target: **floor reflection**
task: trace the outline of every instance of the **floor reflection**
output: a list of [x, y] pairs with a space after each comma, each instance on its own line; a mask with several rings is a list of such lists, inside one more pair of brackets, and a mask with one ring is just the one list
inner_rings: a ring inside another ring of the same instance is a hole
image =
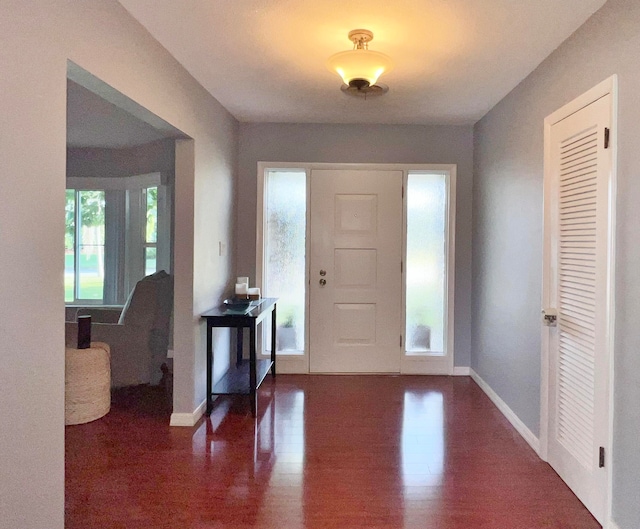
[[[267, 386], [259, 395], [258, 416], [253, 420], [248, 413], [248, 404], [237, 398], [222, 398], [217, 401], [211, 414], [194, 433], [192, 443], [194, 453], [205, 453], [209, 459], [210, 468], [216, 467], [224, 474], [224, 466], [231, 462], [233, 469], [224, 479], [231, 481], [226, 500], [231, 504], [251, 497], [254, 515], [253, 519], [242, 518], [245, 527], [269, 525], [271, 520], [286, 517], [289, 527], [301, 526], [303, 519], [302, 507], [305, 448], [304, 416], [305, 410], [305, 395], [302, 389], [276, 393]], [[283, 504], [281, 500], [284, 494], [290, 500]]]
[[402, 463], [403, 477], [405, 486], [430, 485], [434, 483], [432, 476], [442, 476], [445, 456], [444, 429], [444, 400], [441, 392], [419, 392], [407, 390], [404, 395], [402, 426]]
[[404, 523], [406, 528], [418, 526], [425, 516], [432, 516], [441, 505], [445, 451], [445, 435], [444, 398], [442, 392], [405, 390], [403, 404], [401, 439], [402, 480], [404, 487], [402, 502], [404, 506]]
[[[277, 409], [273, 423], [268, 425], [275, 430], [275, 462], [269, 482], [269, 487], [265, 496], [264, 508], [261, 513], [261, 520], [264, 526], [268, 526], [271, 519], [286, 521], [286, 527], [303, 527], [303, 507], [305, 444], [304, 419], [305, 415], [305, 395], [303, 390], [294, 390], [286, 394], [278, 394], [275, 401]], [[282, 496], [286, 498], [286, 502], [281, 501]]]

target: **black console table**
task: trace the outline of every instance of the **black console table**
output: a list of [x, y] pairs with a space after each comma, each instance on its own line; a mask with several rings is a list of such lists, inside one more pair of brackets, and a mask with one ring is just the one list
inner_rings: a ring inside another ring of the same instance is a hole
[[[245, 313], [233, 313], [222, 306], [209, 310], [201, 315], [207, 322], [207, 403], [206, 413], [210, 416], [212, 409], [213, 395], [230, 395], [241, 394], [250, 395], [252, 417], [256, 417], [257, 411], [257, 390], [269, 371], [274, 378], [276, 374], [276, 308], [277, 298], [264, 298], [253, 302], [252, 308]], [[230, 368], [220, 381], [213, 385], [212, 374], [213, 363], [212, 330], [220, 327], [235, 328], [237, 332], [236, 364]], [[266, 318], [271, 313], [271, 356], [269, 360], [256, 358], [256, 335], [257, 325]], [[250, 357], [248, 361], [243, 360], [243, 332], [246, 327], [250, 331]]]

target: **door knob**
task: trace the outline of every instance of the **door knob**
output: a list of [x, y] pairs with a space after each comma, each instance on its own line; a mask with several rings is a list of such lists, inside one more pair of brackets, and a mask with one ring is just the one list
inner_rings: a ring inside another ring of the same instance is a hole
[[325, 286], [326, 284], [326, 280], [323, 278], [319, 280], [319, 284], [322, 286]]
[[326, 270], [321, 269], [319, 273], [321, 277], [322, 276], [326, 276]]
[[543, 324], [547, 326], [557, 326], [557, 310], [551, 308], [547, 308], [542, 310], [543, 320]]

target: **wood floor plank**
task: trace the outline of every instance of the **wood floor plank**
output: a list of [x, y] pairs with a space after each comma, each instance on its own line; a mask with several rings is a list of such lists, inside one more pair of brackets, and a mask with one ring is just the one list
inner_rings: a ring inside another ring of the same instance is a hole
[[96, 422], [66, 428], [66, 527], [70, 529], [158, 528], [203, 529], [268, 528], [284, 529], [337, 528], [398, 529], [598, 529], [599, 525], [548, 465], [542, 462], [469, 377], [368, 376], [306, 376], [278, 375], [276, 382], [268, 376], [259, 392], [258, 419], [252, 418], [247, 398], [226, 396], [217, 400], [212, 415], [193, 428], [168, 428], [169, 413], [160, 396], [148, 390], [113, 403], [111, 413]]

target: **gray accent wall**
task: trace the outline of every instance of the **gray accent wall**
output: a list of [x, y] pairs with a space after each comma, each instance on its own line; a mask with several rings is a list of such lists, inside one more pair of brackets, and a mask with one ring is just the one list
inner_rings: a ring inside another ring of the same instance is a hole
[[540, 381], [540, 323], [542, 270], [543, 186], [543, 122], [545, 117], [613, 74], [619, 76], [618, 164], [616, 280], [615, 378], [613, 468], [613, 519], [621, 529], [637, 529], [640, 525], [640, 451], [637, 446], [640, 429], [640, 278], [638, 271], [640, 259], [640, 143], [640, 3], [636, 0], [610, 0], [474, 127], [474, 186], [472, 367], [498, 394], [537, 436], [539, 431]]
[[[70, 63], [75, 82], [86, 73], [84, 81], [99, 79], [104, 84], [190, 137], [187, 148], [176, 151], [176, 229], [174, 351], [175, 380], [174, 411], [190, 414], [205, 398], [205, 371], [204, 331], [198, 315], [225, 295], [233, 267], [232, 255], [218, 256], [218, 241], [231, 241], [238, 124], [236, 120], [191, 77], [159, 43], [115, 0], [47, 1], [2, 0], [0, 21], [0, 116], [0, 268], [4, 277], [0, 284], [0, 418], [0, 528], [63, 529], [64, 521], [64, 235], [67, 76]], [[229, 336], [216, 336], [217, 350], [229, 361]]]
[[473, 135], [471, 126], [359, 125], [312, 124], [240, 123], [239, 162], [237, 196], [238, 212], [236, 234], [237, 275], [248, 275], [254, 283], [256, 266], [256, 226], [257, 162], [343, 163], [457, 164], [455, 303], [455, 365], [469, 366], [470, 334], [472, 187], [472, 163]]
[[67, 147], [66, 177], [118, 178], [160, 172], [163, 184], [168, 185], [173, 183], [175, 170], [175, 139], [164, 139], [147, 144], [124, 148]]

